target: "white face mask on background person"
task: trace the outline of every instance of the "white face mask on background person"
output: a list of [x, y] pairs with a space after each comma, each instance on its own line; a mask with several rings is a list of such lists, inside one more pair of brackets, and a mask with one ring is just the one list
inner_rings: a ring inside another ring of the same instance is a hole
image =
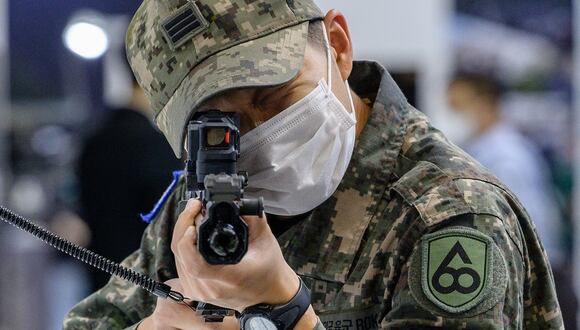
[[478, 128], [477, 120], [468, 114], [467, 115], [467, 111], [455, 111], [451, 110], [449, 115], [446, 119], [448, 128], [444, 131], [446, 136], [454, 143], [462, 147], [464, 147], [476, 136]]
[[330, 197], [337, 189], [346, 171], [353, 152], [356, 138], [356, 121], [355, 110], [348, 82], [345, 82], [349, 96], [352, 113], [349, 113], [331, 90], [332, 83], [330, 46], [324, 30], [328, 67], [328, 80], [321, 79], [316, 88], [302, 99], [269, 120], [242, 136], [241, 141], [241, 154], [237, 168], [248, 172], [249, 178], [245, 193], [249, 198], [264, 197], [265, 212], [285, 216], [299, 215], [314, 209]]

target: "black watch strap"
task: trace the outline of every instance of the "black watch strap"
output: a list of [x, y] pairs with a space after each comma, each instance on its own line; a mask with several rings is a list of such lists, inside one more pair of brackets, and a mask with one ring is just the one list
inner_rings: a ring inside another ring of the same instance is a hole
[[311, 296], [309, 290], [299, 277], [300, 286], [296, 295], [287, 303], [283, 305], [272, 306], [263, 304], [249, 307], [243, 311], [240, 320], [242, 330], [252, 330], [246, 326], [246, 322], [251, 318], [256, 316], [265, 317], [274, 323], [278, 329], [285, 330], [293, 329], [294, 327], [306, 312], [310, 306], [311, 302]]

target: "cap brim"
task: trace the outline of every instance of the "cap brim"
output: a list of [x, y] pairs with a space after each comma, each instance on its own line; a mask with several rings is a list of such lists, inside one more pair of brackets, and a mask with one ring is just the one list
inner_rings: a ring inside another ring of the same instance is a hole
[[156, 123], [167, 139], [177, 157], [181, 159], [187, 123], [199, 105], [211, 97], [231, 89], [242, 88], [275, 86], [285, 83], [296, 77], [303, 63], [308, 31], [308, 21], [297, 25], [279, 30], [261, 38], [252, 40], [225, 50], [203, 61], [188, 74], [156, 118]]

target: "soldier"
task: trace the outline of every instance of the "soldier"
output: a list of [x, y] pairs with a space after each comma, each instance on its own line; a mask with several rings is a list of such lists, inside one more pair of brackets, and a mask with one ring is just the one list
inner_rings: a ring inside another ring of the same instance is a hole
[[[125, 265], [169, 283], [188, 297], [241, 311], [260, 303], [276, 311], [293, 307], [296, 313], [280, 320], [276, 313], [266, 313], [265, 319], [284, 323], [283, 328], [309, 329], [446, 328], [517, 328], [536, 329], [563, 328], [549, 263], [529, 217], [517, 199], [497, 179], [432, 127], [425, 116], [410, 106], [385, 69], [375, 62], [352, 62], [352, 42], [344, 15], [334, 9], [324, 15], [311, 0], [145, 0], [128, 28], [127, 45], [130, 63], [157, 113], [156, 122], [179, 158], [182, 154], [186, 125], [193, 112], [211, 109], [240, 112], [242, 120], [242, 153], [239, 166], [250, 171], [248, 191], [264, 197], [268, 220], [245, 216], [250, 228], [250, 250], [237, 266], [209, 266], [195, 249], [196, 223], [202, 205], [193, 199], [179, 215], [176, 204], [184, 195], [183, 178], [143, 236], [141, 248], [124, 261]], [[186, 306], [160, 300], [120, 279], [112, 279], [107, 285], [77, 305], [65, 319], [64, 329], [238, 329], [237, 320], [228, 319], [222, 324], [206, 324]], [[245, 324], [245, 329], [257, 329], [256, 324]], [[311, 290], [309, 298], [303, 284]]]

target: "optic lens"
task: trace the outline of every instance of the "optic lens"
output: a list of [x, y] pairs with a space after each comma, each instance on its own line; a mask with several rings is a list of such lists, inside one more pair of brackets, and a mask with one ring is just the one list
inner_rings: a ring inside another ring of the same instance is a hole
[[221, 128], [209, 128], [206, 133], [206, 142], [207, 146], [212, 147], [221, 147], [228, 144], [226, 140], [227, 129]]

